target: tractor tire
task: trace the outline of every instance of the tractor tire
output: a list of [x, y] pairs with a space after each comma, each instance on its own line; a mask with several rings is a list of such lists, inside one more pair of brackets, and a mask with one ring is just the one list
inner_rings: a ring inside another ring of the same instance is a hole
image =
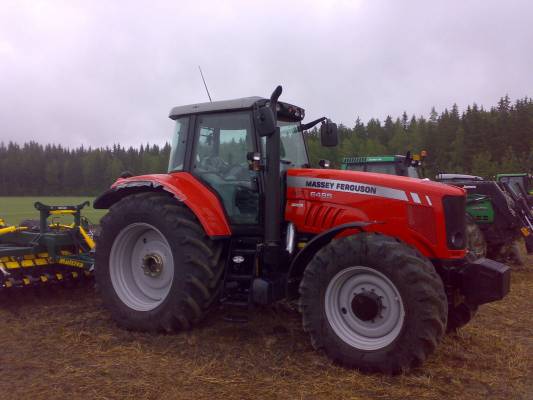
[[318, 252], [307, 267], [300, 285], [300, 309], [302, 313], [304, 330], [310, 334], [312, 344], [315, 349], [323, 349], [330, 358], [341, 365], [369, 372], [378, 371], [393, 374], [401, 372], [421, 364], [435, 349], [445, 330], [447, 317], [447, 300], [442, 281], [430, 261], [408, 246], [391, 237], [370, 233], [362, 233], [332, 241]]
[[476, 223], [474, 218], [467, 213], [465, 220], [466, 224], [465, 229], [466, 239], [467, 259], [470, 261], [474, 261], [480, 258], [483, 258], [487, 256], [487, 244], [483, 233], [479, 227]]
[[201, 320], [219, 297], [223, 275], [222, 243], [214, 242], [207, 237], [200, 223], [188, 208], [167, 195], [150, 192], [127, 196], [112, 206], [101, 222], [101, 232], [97, 239], [95, 275], [97, 287], [101, 294], [105, 306], [109, 309], [114, 320], [122, 327], [133, 330], [153, 332], [161, 331], [172, 332], [188, 329]]
[[453, 333], [468, 324], [477, 312], [479, 306], [471, 304], [464, 302], [454, 306], [448, 305], [448, 318], [446, 330], [447, 333]]

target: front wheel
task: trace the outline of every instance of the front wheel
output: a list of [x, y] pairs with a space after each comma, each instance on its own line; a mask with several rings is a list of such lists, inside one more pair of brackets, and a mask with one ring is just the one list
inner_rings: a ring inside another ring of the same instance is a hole
[[377, 234], [364, 233], [332, 241], [317, 253], [306, 269], [300, 287], [300, 303], [303, 319], [304, 330], [310, 334], [313, 346], [318, 349], [324, 349], [328, 356], [343, 365], [366, 371], [378, 371], [390, 373], [397, 373], [420, 364], [433, 352], [445, 329], [447, 314], [447, 301], [442, 282], [431, 263], [414, 250], [393, 238]]

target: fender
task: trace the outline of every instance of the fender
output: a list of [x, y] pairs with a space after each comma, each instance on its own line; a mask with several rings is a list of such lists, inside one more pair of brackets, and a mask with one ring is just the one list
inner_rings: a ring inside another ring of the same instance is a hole
[[297, 297], [298, 285], [303, 275], [305, 268], [317, 252], [326, 245], [338, 235], [344, 231], [356, 229], [363, 233], [367, 226], [384, 223], [380, 221], [358, 221], [340, 225], [323, 232], [312, 239], [307, 244], [296, 256], [291, 263], [288, 273], [287, 286], [287, 292], [289, 297], [292, 298]]
[[149, 191], [158, 192], [166, 192], [185, 204], [196, 215], [208, 237], [231, 237], [231, 229], [229, 225], [223, 208], [215, 194], [197, 179], [187, 172], [179, 172], [170, 174], [159, 174], [136, 176], [128, 178], [119, 178], [111, 187], [94, 201], [94, 209], [107, 209], [128, 195]]

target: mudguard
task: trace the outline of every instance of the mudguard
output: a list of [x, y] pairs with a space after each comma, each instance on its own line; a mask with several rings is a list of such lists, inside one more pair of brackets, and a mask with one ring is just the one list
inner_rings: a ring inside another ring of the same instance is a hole
[[94, 201], [94, 209], [107, 209], [126, 196], [137, 193], [149, 191], [157, 192], [161, 191], [169, 193], [179, 201], [184, 203], [196, 216], [202, 225], [207, 235], [211, 237], [226, 237], [231, 236], [231, 229], [229, 225], [223, 208], [217, 196], [198, 180], [187, 172], [177, 172], [179, 173], [145, 175], [126, 178], [120, 178], [105, 192]]
[[305, 269], [307, 265], [315, 255], [317, 251], [326, 245], [338, 235], [347, 230], [357, 230], [361, 232], [365, 231], [365, 227], [377, 224], [381, 224], [384, 222], [378, 221], [359, 221], [340, 225], [339, 225], [316, 236], [311, 240], [307, 244], [295, 257], [292, 262], [288, 271], [287, 290], [289, 297], [293, 297], [297, 296], [298, 285]]

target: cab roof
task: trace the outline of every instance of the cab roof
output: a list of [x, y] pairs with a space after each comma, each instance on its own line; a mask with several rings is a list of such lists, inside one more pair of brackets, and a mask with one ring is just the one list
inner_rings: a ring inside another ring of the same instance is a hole
[[[233, 111], [238, 110], [250, 109], [257, 103], [261, 102], [262, 103], [270, 101], [262, 97], [255, 96], [249, 97], [219, 101], [201, 103], [172, 107], [168, 117], [174, 120], [182, 116], [204, 113], [215, 112]], [[278, 117], [285, 117], [291, 120], [296, 120], [300, 121], [304, 118], [305, 112], [302, 108], [283, 102], [277, 102], [277, 109]]]
[[225, 111], [243, 109], [251, 108], [255, 103], [261, 100], [267, 100], [257, 96], [247, 97], [235, 99], [201, 103], [173, 107], [169, 114], [169, 118], [176, 119], [181, 116], [208, 112]]

